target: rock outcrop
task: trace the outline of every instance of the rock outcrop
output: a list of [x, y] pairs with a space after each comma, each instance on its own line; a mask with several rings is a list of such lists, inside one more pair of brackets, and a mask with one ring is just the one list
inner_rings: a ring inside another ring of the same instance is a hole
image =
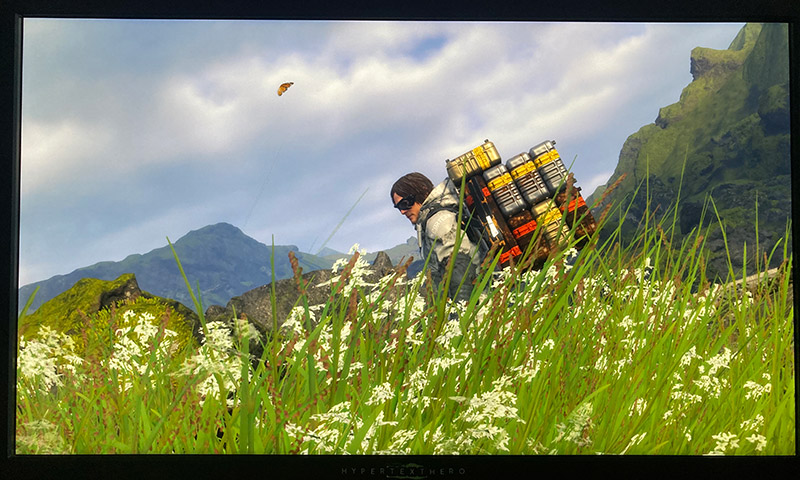
[[[218, 305], [212, 305], [205, 312], [206, 321], [230, 321], [234, 318], [245, 318], [261, 332], [271, 332], [273, 328], [282, 326], [295, 306], [302, 306], [300, 290], [296, 278], [290, 278], [275, 281], [275, 317], [273, 317], [272, 300], [272, 283], [257, 287], [231, 299], [224, 308]], [[331, 279], [338, 275], [329, 270], [318, 270], [300, 275], [302, 282], [305, 286], [305, 300], [309, 306], [324, 304], [328, 301], [332, 293]], [[378, 253], [363, 280], [369, 283], [374, 283], [394, 270], [391, 260], [385, 252]], [[272, 322], [277, 319], [276, 325]]]
[[87, 319], [105, 309], [120, 308], [124, 305], [133, 303], [142, 298], [149, 301], [139, 303], [138, 310], [153, 310], [158, 319], [165, 311], [169, 317], [167, 327], [180, 335], [182, 343], [199, 340], [200, 319], [192, 310], [175, 300], [156, 296], [140, 289], [135, 274], [126, 273], [111, 281], [89, 278], [80, 279], [71, 288], [42, 304], [35, 312], [23, 317], [18, 327], [19, 334], [29, 338], [37, 333], [40, 328], [46, 325], [53, 330], [77, 337], [86, 326]]

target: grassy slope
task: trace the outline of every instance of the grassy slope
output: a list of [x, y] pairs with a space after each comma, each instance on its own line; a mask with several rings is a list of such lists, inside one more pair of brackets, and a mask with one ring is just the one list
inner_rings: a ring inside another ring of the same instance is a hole
[[[657, 123], [644, 126], [627, 140], [622, 150], [618, 166], [608, 185], [625, 173], [627, 177], [607, 200], [625, 203], [639, 184], [642, 189], [628, 215], [632, 223], [638, 221], [646, 207], [646, 194], [650, 193], [654, 205], [660, 203], [663, 213], [677, 200], [680, 189], [679, 219], [683, 236], [697, 226], [707, 197], [711, 193], [721, 218], [728, 228], [735, 269], [741, 267], [742, 246], [755, 244], [755, 204], [758, 199], [759, 244], [770, 249], [784, 233], [790, 214], [790, 176], [788, 113], [788, 41], [786, 29], [778, 24], [747, 24], [726, 51], [698, 47], [691, 52], [695, 80], [684, 89], [679, 102], [661, 109]], [[710, 269], [724, 278], [726, 265], [722, 258], [724, 243], [718, 230], [711, 230], [712, 257]], [[634, 223], [625, 229], [629, 237]], [[716, 221], [712, 212], [705, 220]], [[685, 161], [685, 171], [681, 185], [681, 174]], [[590, 199], [598, 198], [602, 187]]]

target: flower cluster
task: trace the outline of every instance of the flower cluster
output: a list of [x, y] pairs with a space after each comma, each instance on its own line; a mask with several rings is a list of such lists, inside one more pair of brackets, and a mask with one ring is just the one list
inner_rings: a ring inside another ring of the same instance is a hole
[[567, 417], [566, 422], [557, 424], [557, 435], [554, 442], [565, 441], [577, 444], [579, 446], [585, 446], [593, 443], [589, 435], [594, 424], [592, 419], [593, 407], [592, 403], [584, 403], [574, 410], [572, 414]]
[[42, 326], [36, 338], [29, 340], [21, 338], [19, 344], [18, 365], [17, 363], [18, 378], [22, 381], [29, 382], [30, 387], [34, 390], [41, 388], [48, 390], [52, 387], [57, 387], [63, 385], [63, 375], [68, 372], [72, 374], [76, 374], [76, 366], [83, 364], [83, 359], [75, 354], [75, 343], [70, 336], [57, 332], [46, 326]]
[[[102, 363], [117, 381], [120, 394], [140, 384], [150, 388], [155, 377], [173, 382], [175, 376], [182, 376], [207, 408], [211, 397], [233, 409], [242, 397], [238, 419], [253, 415], [257, 441], [306, 454], [383, 454], [592, 453], [596, 438], [612, 438], [613, 451], [593, 453], [663, 453], [664, 444], [708, 455], [771, 453], [777, 443], [774, 422], [765, 427], [773, 397], [785, 389], [758, 365], [742, 363], [741, 345], [713, 341], [708, 324], [718, 325], [719, 288], [688, 296], [682, 282], [659, 279], [657, 268], [649, 257], [620, 272], [607, 271], [575, 278], [587, 266], [569, 250], [539, 271], [527, 271], [512, 279], [508, 270], [493, 273], [491, 289], [470, 303], [426, 304], [421, 274], [411, 281], [391, 274], [370, 284], [366, 279], [371, 270], [356, 244], [357, 260], [336, 262], [329, 285], [340, 286], [331, 304], [294, 307], [280, 327], [267, 370], [243, 357], [240, 339], [257, 339], [260, 333], [247, 321], [211, 322], [203, 327], [200, 348], [173, 361], [177, 334], [158, 325], [152, 315], [118, 309], [107, 357]], [[20, 340], [18, 376], [28, 389], [60, 387], [70, 375], [79, 376], [81, 363], [70, 337], [42, 327], [39, 338]], [[58, 430], [24, 421], [17, 427], [33, 450], [58, 443], [41, 439]], [[199, 410], [227, 431], [223, 444], [245, 436], [204, 407]], [[235, 394], [245, 380], [260, 391], [240, 397]], [[755, 322], [745, 336], [755, 338], [763, 333]], [[726, 419], [711, 418], [716, 408], [726, 411]], [[737, 401], [746, 405], [745, 410], [731, 410]], [[745, 371], [750, 377], [735, 377]]]
[[[203, 402], [207, 396], [219, 396], [221, 387], [228, 391], [234, 391], [241, 378], [242, 361], [234, 352], [234, 341], [230, 326], [220, 321], [206, 323], [201, 346], [196, 354], [188, 358], [177, 373], [181, 375], [188, 375], [198, 380], [198, 392]], [[232, 407], [234, 403], [233, 399], [227, 398], [228, 406]]]
[[764, 395], [769, 394], [772, 389], [772, 384], [768, 381], [772, 378], [767, 372], [761, 375], [763, 379], [767, 380], [767, 383], [763, 384], [758, 383], [753, 381], [747, 381], [744, 385], [745, 390], [748, 390], [744, 397], [747, 399], [757, 399]]
[[159, 327], [154, 323], [155, 317], [150, 313], [142, 312], [137, 315], [133, 310], [129, 309], [122, 314], [124, 327], [116, 330], [114, 334], [113, 352], [108, 360], [107, 365], [109, 369], [118, 372], [118, 388], [120, 392], [130, 389], [134, 383], [148, 378], [152, 386], [154, 381], [153, 369], [163, 366], [166, 360], [174, 351], [177, 335], [173, 330], [165, 329], [159, 337]]

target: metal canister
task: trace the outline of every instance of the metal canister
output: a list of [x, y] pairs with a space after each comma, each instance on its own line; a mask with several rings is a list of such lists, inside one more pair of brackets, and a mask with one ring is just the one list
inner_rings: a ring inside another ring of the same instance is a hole
[[496, 165], [484, 172], [483, 176], [487, 183], [488, 188], [501, 211], [506, 218], [510, 217], [519, 212], [528, 206], [516, 186], [510, 174], [504, 165]]
[[554, 204], [553, 200], [549, 200], [533, 207], [532, 212], [536, 217], [539, 228], [543, 229], [543, 235], [552, 249], [559, 245], [569, 237], [570, 230], [565, 223], [561, 222], [562, 213]]
[[[530, 210], [524, 210], [507, 219], [507, 223], [512, 232], [512, 235], [516, 241], [520, 249], [521, 254], [525, 252], [530, 248], [532, 259], [535, 265], [539, 265], [546, 260], [549, 253], [549, 247], [547, 246], [546, 239], [535, 236], [538, 224]], [[536, 241], [536, 245], [530, 246], [531, 241]]]
[[532, 158], [536, 158], [549, 152], [556, 151], [555, 146], [555, 140], [548, 140], [550, 141], [545, 141], [533, 147], [529, 151], [529, 153]]
[[567, 172], [558, 152], [554, 146], [556, 141], [545, 141], [531, 148], [529, 152], [533, 162], [551, 194], [557, 192], [559, 188], [563, 186], [566, 178]]
[[513, 157], [506, 162], [506, 166], [517, 186], [522, 196], [530, 205], [534, 205], [548, 198], [550, 194], [529, 153], [523, 152]]
[[578, 188], [572, 191], [570, 200], [568, 203], [566, 190], [556, 195], [554, 199], [560, 211], [565, 213], [565, 222], [571, 228], [575, 225], [575, 236], [577, 240], [584, 239], [584, 241], [579, 241], [578, 248], [581, 248], [588, 236], [592, 235], [596, 231], [597, 227], [596, 223]]
[[446, 160], [446, 168], [449, 176], [458, 187], [460, 185], [462, 177], [469, 177], [482, 172], [500, 163], [501, 159], [495, 145], [486, 138], [483, 144], [459, 156], [452, 160]]
[[550, 192], [557, 192], [564, 187], [568, 173], [561, 159], [559, 158], [552, 158], [538, 168], [538, 172]]
[[532, 213], [527, 210], [522, 210], [522, 211], [508, 218], [506, 221], [512, 232], [512, 235], [521, 247], [529, 242], [532, 237], [537, 226], [537, 223]]
[[552, 209], [557, 207], [554, 199], [548, 199], [534, 205], [531, 209], [531, 212], [536, 219]]

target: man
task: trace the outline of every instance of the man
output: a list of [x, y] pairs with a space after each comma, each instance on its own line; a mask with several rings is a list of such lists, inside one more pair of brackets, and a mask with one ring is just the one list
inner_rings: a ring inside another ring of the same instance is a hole
[[[405, 175], [396, 181], [391, 190], [391, 195], [394, 206], [416, 226], [418, 242], [425, 259], [430, 253], [429, 268], [434, 285], [438, 288], [445, 277], [449, 260], [453, 257], [453, 271], [448, 292], [448, 297], [457, 301], [468, 301], [482, 261], [487, 250], [482, 243], [476, 245], [463, 230], [458, 214], [459, 193], [452, 181], [448, 178], [435, 187], [430, 180], [421, 173], [414, 172]], [[454, 255], [456, 236], [461, 229], [461, 241], [458, 252]]]

